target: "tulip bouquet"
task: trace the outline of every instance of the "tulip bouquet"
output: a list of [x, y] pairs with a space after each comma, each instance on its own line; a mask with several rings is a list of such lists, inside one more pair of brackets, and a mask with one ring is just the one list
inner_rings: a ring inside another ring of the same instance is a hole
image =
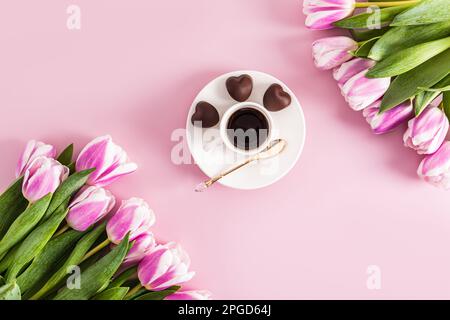
[[123, 300], [208, 299], [210, 295], [208, 291], [194, 290], [180, 290], [180, 286], [192, 278], [195, 272], [189, 271], [190, 259], [184, 250], [177, 244], [172, 242], [163, 244], [157, 243], [150, 229], [155, 221], [155, 215], [144, 199], [134, 198], [123, 201], [117, 210], [112, 214], [116, 201], [112, 193], [104, 188], [122, 176], [132, 173], [137, 169], [137, 165], [129, 160], [124, 150], [112, 141], [110, 136], [95, 138], [82, 151], [73, 163], [73, 145], [68, 146], [57, 158], [56, 150], [52, 145], [30, 140], [19, 160], [16, 170], [17, 179], [0, 197], [0, 300], [36, 299], [77, 300]]
[[404, 135], [404, 145], [425, 156], [418, 169], [418, 175], [426, 181], [443, 188], [450, 189], [450, 141], [446, 141], [449, 128], [450, 106], [450, 0], [386, 0], [382, 2], [357, 2], [353, 0], [304, 0], [303, 11], [307, 15], [306, 26], [311, 29], [322, 30], [336, 27], [350, 31], [350, 36], [338, 36], [322, 38], [313, 43], [312, 49], [315, 66], [323, 70], [333, 70], [333, 75], [346, 101], [353, 110], [361, 111], [375, 135], [392, 131], [404, 123], [408, 122], [408, 128]]

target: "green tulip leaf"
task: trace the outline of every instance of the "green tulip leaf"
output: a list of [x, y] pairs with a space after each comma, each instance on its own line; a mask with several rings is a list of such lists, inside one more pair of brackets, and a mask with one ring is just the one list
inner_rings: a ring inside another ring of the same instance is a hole
[[44, 215], [49, 205], [52, 198], [52, 194], [50, 193], [34, 203], [29, 206], [12, 224], [9, 228], [7, 232], [0, 242], [0, 255], [4, 254], [16, 244], [25, 238], [32, 229], [37, 225]]
[[373, 46], [368, 57], [371, 59], [378, 61], [383, 59], [401, 50], [412, 47], [419, 44], [436, 40], [450, 36], [450, 20], [428, 25], [395, 27], [386, 32]]
[[438, 97], [446, 86], [450, 86], [450, 75], [448, 75], [431, 88], [426, 88], [420, 87], [417, 89], [424, 90], [417, 94], [414, 103], [414, 108], [416, 116], [420, 115], [421, 112], [434, 100]]
[[128, 287], [115, 287], [113, 288], [107, 289], [104, 291], [96, 295], [91, 299], [93, 300], [123, 300], [130, 288]]
[[434, 92], [442, 93], [440, 92], [450, 91], [450, 85], [448, 85], [444, 87], [433, 88], [429, 88], [419, 87], [419, 89], [427, 92], [432, 92], [436, 93]]
[[68, 212], [67, 206], [70, 199], [68, 199], [62, 203], [50, 218], [41, 224], [30, 233], [20, 245], [14, 256], [14, 261], [8, 270], [7, 275], [7, 282], [9, 282], [16, 278], [20, 271], [39, 254], [51, 238], [58, 228], [60, 224], [64, 219]]
[[73, 290], [67, 287], [63, 288], [54, 298], [56, 300], [88, 300], [98, 292], [105, 284], [109, 282], [111, 278], [118, 269], [123, 261], [128, 251], [129, 245], [128, 241], [129, 237], [129, 234], [122, 240], [120, 244], [110, 251], [110, 252], [80, 274], [81, 287], [79, 289]]
[[414, 100], [414, 105], [415, 117], [419, 116], [426, 107], [440, 94], [439, 92], [435, 93], [420, 91], [416, 96]]
[[[449, 91], [450, 87], [450, 74], [449, 75], [448, 75], [433, 86], [431, 87], [417, 87], [421, 90], [426, 91], [431, 93], [436, 92], [440, 92]], [[449, 69], [449, 74], [450, 72], [450, 70]]]
[[75, 244], [84, 234], [84, 233], [73, 230], [70, 230], [50, 240], [38, 256], [34, 259], [32, 263], [16, 280], [24, 293], [24, 297], [26, 298], [30, 295], [29, 291], [37, 285], [49, 278], [52, 274], [54, 269], [57, 268], [60, 262], [71, 250]]
[[362, 41], [366, 41], [376, 37], [379, 37], [383, 35], [387, 32], [388, 32], [390, 28], [388, 27], [384, 27], [380, 29], [351, 29], [350, 32], [351, 34], [353, 39], [360, 42]]
[[57, 160], [57, 161], [66, 166], [69, 166], [72, 162], [73, 155], [74, 151], [74, 146], [75, 145], [71, 144], [65, 148], [58, 157]]
[[0, 197], [0, 239], [4, 236], [10, 226], [17, 217], [26, 209], [28, 202], [22, 195], [22, 188], [23, 178], [18, 178]]
[[0, 287], [0, 300], [21, 300], [21, 293], [20, 288], [15, 281], [11, 283], [8, 283]]
[[59, 187], [55, 192], [52, 200], [44, 217], [47, 218], [65, 201], [69, 198], [81, 188], [86, 182], [89, 176], [95, 169], [89, 169], [83, 171], [77, 172], [67, 178]]
[[379, 62], [373, 67], [369, 71], [365, 76], [369, 78], [382, 78], [391, 77], [405, 73], [411, 70], [435, 56], [450, 48], [450, 37], [433, 41], [417, 45], [400, 51], [393, 54]]
[[443, 93], [443, 99], [442, 101], [443, 109], [448, 119], [450, 119], [450, 91], [447, 91]]
[[10, 266], [14, 261], [15, 255], [20, 245], [20, 243], [19, 243], [9, 250], [5, 256], [1, 261], [0, 264], [0, 274], [3, 274]]
[[380, 37], [377, 37], [370, 39], [361, 43], [358, 48], [353, 53], [354, 56], [362, 58], [366, 58], [368, 55], [372, 47], [377, 41]]
[[39, 291], [34, 296], [35, 300], [46, 295], [45, 294], [49, 292], [59, 284], [67, 275], [67, 271], [69, 267], [75, 265], [79, 265], [86, 254], [95, 242], [102, 234], [105, 229], [106, 223], [103, 223], [88, 233], [79, 240], [75, 247], [70, 255], [64, 263], [51, 277]]
[[75, 166], [76, 168], [76, 166], [75, 162], [70, 163], [67, 167], [69, 168], [70, 175], [72, 175], [76, 170]]
[[137, 267], [135, 266], [124, 271], [114, 279], [113, 280], [109, 286], [109, 288], [119, 287], [121, 286], [132, 277], [135, 276], [137, 276]]
[[427, 24], [450, 20], [450, 0], [421, 0], [418, 4], [414, 6], [402, 13], [396, 16], [390, 26], [420, 25]]
[[149, 292], [138, 297], [133, 300], [163, 300], [168, 296], [178, 291], [181, 287], [179, 286], [174, 286], [167, 289], [166, 290], [160, 291]]
[[355, 15], [338, 21], [334, 23], [334, 26], [347, 29], [375, 29], [373, 24], [379, 22], [381, 25], [381, 27], [388, 25], [392, 20], [393, 22], [394, 17], [410, 6], [407, 5], [405, 6], [396, 6], [392, 7], [384, 8], [378, 11], [372, 13], [368, 13], [368, 12]]
[[450, 50], [447, 50], [406, 73], [400, 75], [396, 77], [383, 97], [381, 105], [380, 112], [384, 112], [413, 97], [421, 91], [418, 87], [431, 87], [448, 75], [450, 68]]

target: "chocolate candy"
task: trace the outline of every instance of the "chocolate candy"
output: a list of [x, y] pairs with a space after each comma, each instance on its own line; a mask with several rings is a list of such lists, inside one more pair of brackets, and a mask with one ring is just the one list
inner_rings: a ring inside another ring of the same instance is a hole
[[264, 95], [263, 102], [266, 109], [274, 112], [279, 111], [287, 107], [291, 104], [291, 96], [286, 92], [283, 89], [280, 84], [272, 84], [267, 90]]
[[192, 125], [196, 125], [195, 121], [196, 122], [201, 122], [201, 126], [204, 128], [209, 128], [215, 126], [219, 121], [219, 114], [215, 107], [208, 103], [209, 102], [201, 101], [196, 106], [195, 111], [191, 118]]
[[226, 87], [228, 92], [233, 99], [239, 102], [243, 102], [247, 100], [251, 94], [253, 87], [253, 80], [248, 74], [244, 74], [237, 77], [231, 77], [226, 80]]

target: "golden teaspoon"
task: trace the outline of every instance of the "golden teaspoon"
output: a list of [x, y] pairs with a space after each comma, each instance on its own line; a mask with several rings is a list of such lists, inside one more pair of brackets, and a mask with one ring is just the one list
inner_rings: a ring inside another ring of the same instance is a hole
[[233, 172], [257, 160], [269, 159], [279, 154], [286, 148], [287, 144], [286, 140], [280, 139], [276, 139], [271, 142], [268, 147], [259, 153], [232, 167], [226, 170], [214, 177], [208, 180], [197, 185], [195, 189], [196, 192], [204, 192], [215, 183], [224, 177]]

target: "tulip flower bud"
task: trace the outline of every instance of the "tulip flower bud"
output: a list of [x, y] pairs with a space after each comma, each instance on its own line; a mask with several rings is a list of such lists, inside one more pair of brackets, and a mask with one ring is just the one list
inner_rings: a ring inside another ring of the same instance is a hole
[[100, 187], [93, 186], [89, 186], [82, 189], [75, 197], [69, 205], [69, 211], [66, 217], [67, 224], [72, 228], [78, 231], [82, 232], [86, 230], [108, 214], [115, 205], [115, 198], [111, 192]]
[[148, 254], [144, 258], [140, 263], [138, 267], [138, 276], [142, 285], [149, 290], [160, 291], [172, 286], [181, 284], [189, 280], [194, 276], [195, 272], [189, 272], [190, 259], [186, 252], [178, 245], [174, 243], [169, 243], [165, 245], [158, 245]]
[[403, 137], [405, 146], [409, 147], [415, 150], [420, 154], [431, 154], [437, 151], [445, 139], [449, 128], [449, 122], [445, 114], [438, 108], [429, 105], [418, 117], [411, 119], [408, 123], [408, 128]]
[[341, 90], [342, 94], [347, 102], [353, 110], [358, 111], [363, 109], [367, 107], [382, 97], [389, 87], [390, 85], [390, 78], [366, 78], [365, 75], [368, 70], [364, 70], [350, 78], [343, 86]]
[[22, 191], [25, 198], [31, 202], [35, 202], [51, 192], [52, 194], [69, 175], [69, 169], [65, 166], [62, 165], [56, 160], [42, 156], [35, 159], [26, 169], [24, 175], [24, 179], [22, 187]]
[[420, 164], [418, 169], [418, 173], [419, 177], [432, 184], [443, 189], [450, 190], [450, 142], [446, 140], [441, 146], [434, 154], [428, 155], [424, 158]]
[[342, 36], [337, 36], [333, 37], [329, 37], [320, 39], [315, 41], [312, 45], [312, 49], [314, 61], [315, 65], [320, 69], [324, 70], [328, 70], [339, 66], [343, 63], [353, 58], [352, 54], [350, 52], [355, 50], [358, 48], [358, 44], [352, 39], [348, 37]]
[[341, 66], [334, 69], [333, 74], [334, 79], [338, 82], [338, 86], [342, 89], [343, 85], [352, 77], [364, 70], [366, 70], [374, 66], [375, 64], [374, 60], [360, 58], [356, 58], [342, 64]]
[[43, 156], [50, 158], [56, 158], [56, 149], [54, 146], [35, 140], [30, 140], [27, 144], [19, 160], [17, 165], [15, 174], [17, 178], [21, 176], [25, 173], [26, 168], [37, 158]]
[[413, 109], [412, 102], [409, 100], [395, 107], [380, 114], [379, 113], [381, 102], [381, 100], [379, 100], [374, 103], [368, 107], [363, 110], [363, 115], [366, 119], [375, 134], [383, 134], [391, 131], [395, 129], [400, 125], [409, 119], [413, 116]]
[[129, 162], [127, 155], [124, 150], [113, 142], [111, 136], [103, 136], [95, 139], [85, 146], [79, 155], [76, 164], [76, 170], [81, 171], [93, 168], [97, 169], [89, 176], [87, 183], [90, 185], [103, 186], [109, 185], [120, 177], [132, 173], [137, 169], [137, 165], [135, 163]]
[[317, 30], [321, 30], [333, 28], [333, 23], [344, 18], [349, 16], [353, 13], [355, 5], [355, 0], [304, 0], [303, 5], [303, 12], [307, 16], [305, 24], [308, 28]]
[[211, 300], [211, 292], [210, 292], [206, 290], [191, 290], [187, 291], [178, 291], [166, 297], [164, 300]]
[[130, 266], [140, 262], [156, 245], [155, 239], [152, 233], [147, 231], [135, 238], [133, 245], [129, 251], [127, 255], [124, 260], [123, 265]]
[[106, 229], [109, 240], [115, 244], [119, 244], [126, 234], [130, 232], [129, 240], [133, 241], [142, 234], [146, 233], [155, 221], [155, 215], [144, 200], [137, 198], [132, 198], [122, 202], [121, 206], [108, 222]]

